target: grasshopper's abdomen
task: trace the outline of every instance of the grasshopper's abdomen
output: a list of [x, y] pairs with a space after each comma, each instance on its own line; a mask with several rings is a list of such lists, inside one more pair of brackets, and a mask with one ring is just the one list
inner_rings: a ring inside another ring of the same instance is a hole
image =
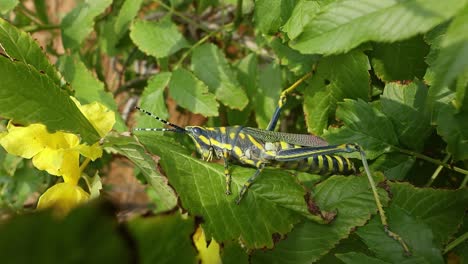
[[275, 164], [278, 167], [313, 173], [323, 175], [331, 175], [335, 174], [346, 175], [355, 174], [355, 169], [354, 164], [347, 158], [341, 156], [329, 155], [317, 155], [309, 158], [296, 161], [291, 161], [279, 162]]
[[[331, 175], [335, 174], [346, 175], [354, 174], [356, 171], [354, 165], [351, 160], [345, 157], [334, 155], [317, 155], [306, 158], [297, 160], [287, 161], [277, 161], [272, 164], [273, 166], [307, 172], [323, 175]], [[282, 142], [273, 143], [277, 150], [284, 149], [299, 148], [302, 146], [296, 146], [288, 143]]]

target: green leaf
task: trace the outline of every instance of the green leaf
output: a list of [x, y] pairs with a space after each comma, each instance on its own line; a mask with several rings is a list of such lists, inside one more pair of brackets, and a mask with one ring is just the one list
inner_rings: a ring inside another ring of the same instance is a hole
[[[57, 64], [59, 69], [62, 73], [66, 81], [70, 83], [75, 93], [74, 95], [81, 103], [86, 104], [91, 103], [96, 101], [101, 103], [114, 112], [114, 113], [118, 113], [117, 106], [112, 94], [105, 91], [104, 83], [97, 79], [81, 60], [78, 56], [74, 56], [62, 55], [57, 62]], [[116, 114], [116, 123], [113, 127], [119, 131], [123, 131], [127, 130], [125, 123], [120, 115]]]
[[[364, 225], [377, 210], [367, 178], [352, 176], [347, 177], [341, 176], [333, 176], [318, 185], [314, 191], [314, 199], [320, 207], [325, 210], [336, 210], [338, 214], [333, 222], [326, 225], [322, 225], [312, 222], [304, 222], [296, 226], [286, 239], [278, 243], [273, 251], [258, 251], [253, 257], [254, 263], [311, 263], [316, 261], [339, 243], [340, 240], [348, 237], [355, 227]], [[384, 190], [379, 190], [379, 194], [384, 204], [389, 200]], [[383, 230], [383, 226], [379, 227]]]
[[384, 92], [381, 98], [381, 104], [382, 110], [385, 114], [392, 121], [400, 143], [407, 147], [420, 151], [422, 148], [426, 140], [432, 132], [432, 128], [430, 122], [430, 113], [426, 103], [427, 101], [427, 87], [421, 82], [416, 80], [409, 84], [390, 83], [385, 86]]
[[265, 34], [269, 34], [276, 33], [279, 29], [289, 18], [295, 5], [296, 5], [297, 0], [279, 0], [275, 1], [263, 0], [256, 0], [255, 3], [255, 10], [254, 17], [256, 28]]
[[453, 20], [449, 26], [445, 35], [440, 45], [440, 50], [437, 58], [431, 66], [433, 68], [435, 76], [434, 75], [435, 81], [434, 86], [437, 87], [449, 86], [458, 76], [468, 70], [468, 37], [466, 33], [468, 30], [468, 4]]
[[365, 262], [363, 263], [376, 264], [383, 264], [390, 263], [378, 259], [373, 257], [371, 257], [362, 253], [352, 252], [348, 253], [340, 254], [335, 255], [342, 261], [347, 264], [359, 264]]
[[324, 133], [324, 136], [331, 144], [346, 143], [352, 142], [360, 144], [365, 151], [369, 159], [374, 159], [382, 154], [390, 151], [392, 146], [398, 146], [398, 138], [396, 134], [391, 120], [380, 111], [369, 104], [361, 100], [356, 101], [344, 99], [345, 101], [338, 104], [337, 117], [344, 122], [345, 126], [338, 128], [331, 128]]
[[464, 112], [457, 113], [455, 108], [451, 105], [446, 105], [448, 106], [442, 108], [439, 113], [437, 119], [437, 131], [442, 137], [447, 144], [447, 148], [448, 152], [452, 154], [455, 160], [464, 160], [468, 159], [468, 112], [462, 111]]
[[18, 0], [4, 0], [0, 1], [0, 14], [5, 14], [10, 11], [14, 9], [19, 2]]
[[210, 93], [208, 87], [191, 73], [184, 69], [177, 69], [172, 73], [172, 77], [169, 86], [169, 91], [171, 96], [178, 104], [194, 113], [198, 113], [207, 116], [218, 116], [218, 109], [219, 105], [215, 98], [215, 95]]
[[416, 160], [414, 157], [405, 154], [395, 153], [388, 153], [380, 156], [370, 165], [371, 169], [375, 171], [382, 171], [384, 174], [386, 179], [390, 180], [399, 181], [404, 180], [410, 170], [413, 166]]
[[0, 115], [5, 118], [14, 119], [14, 123], [25, 125], [36, 123], [41, 123], [47, 126], [48, 130], [52, 131], [61, 130], [73, 133], [78, 134], [88, 143], [96, 143], [100, 138], [99, 134], [66, 93], [57, 86], [48, 76], [21, 62], [14, 62], [2, 56], [0, 56], [0, 92]]
[[113, 0], [99, 0], [89, 1], [89, 0], [79, 4], [69, 13], [64, 17], [61, 24], [62, 32], [62, 39], [64, 48], [74, 50], [79, 48], [81, 44], [88, 35], [92, 32], [94, 24], [94, 19], [99, 15], [105, 11], [111, 4]]
[[178, 30], [177, 26], [171, 21], [169, 17], [167, 17], [158, 22], [147, 21], [143, 20], [137, 20], [131, 25], [130, 32], [130, 37], [140, 50], [157, 58], [162, 58], [173, 54], [179, 50], [188, 47], [188, 44], [183, 35]]
[[433, 0], [409, 0], [405, 1], [391, 0], [376, 1], [372, 0], [344, 0], [334, 2], [322, 8], [319, 14], [313, 17], [304, 29], [300, 36], [291, 42], [291, 46], [302, 53], [311, 54], [333, 54], [346, 52], [367, 41], [392, 42], [409, 38], [418, 34], [426, 32], [435, 26], [449, 19], [465, 6], [466, 1], [452, 0], [445, 1]]
[[223, 243], [222, 252], [221, 251], [222, 263], [225, 264], [249, 264], [249, 257], [243, 248], [241, 248], [239, 244], [236, 242], [226, 242], [228, 243]]
[[299, 214], [312, 219], [320, 218], [311, 214], [308, 210], [304, 199], [305, 191], [288, 172], [277, 170], [265, 169], [262, 174], [249, 189], [239, 206], [235, 202], [240, 189], [249, 177], [254, 174], [255, 169], [230, 166], [232, 177], [232, 195], [225, 195], [226, 186], [223, 166], [219, 164], [212, 164], [193, 158], [187, 150], [177, 145], [166, 137], [140, 137], [140, 139], [150, 151], [160, 156], [160, 163], [171, 183], [179, 195], [182, 206], [192, 215], [201, 216], [203, 220], [203, 227], [208, 237], [212, 237], [221, 242], [240, 239], [247, 248], [273, 247], [272, 234], [283, 235], [290, 231], [294, 224], [298, 222], [301, 218]]
[[314, 1], [303, 0], [299, 0], [294, 9], [289, 19], [284, 26], [283, 29], [288, 35], [289, 39], [294, 39], [302, 32], [304, 28], [309, 22], [311, 20], [317, 15], [319, 11], [321, 6], [323, 5], [322, 2]]
[[197, 263], [197, 252], [192, 242], [191, 237], [194, 232], [195, 224], [193, 218], [184, 218], [177, 212], [165, 215], [160, 215], [156, 217], [138, 218], [131, 220], [128, 224], [130, 232], [135, 239], [138, 246], [138, 255], [140, 258], [140, 263]]
[[[37, 213], [17, 216], [8, 220], [0, 225], [0, 255], [10, 263], [105, 263], [109, 262], [116, 263], [126, 263], [135, 262], [136, 256], [131, 252], [132, 243], [122, 232], [118, 232], [118, 224], [109, 206], [97, 206], [93, 204], [73, 210], [65, 219], [58, 219], [52, 216], [50, 211], [44, 211]], [[28, 248], [27, 255], [20, 250]]]
[[228, 120], [229, 124], [244, 125], [248, 125], [249, 117], [255, 105], [255, 100], [257, 92], [258, 61], [257, 56], [253, 53], [251, 53], [236, 63], [236, 73], [237, 79], [245, 91], [249, 99], [248, 105], [241, 111], [237, 111], [235, 110], [227, 112]]
[[204, 82], [208, 87], [211, 93], [215, 94], [217, 99], [230, 108], [241, 110], [245, 108], [249, 101], [245, 92], [240, 86], [223, 53], [213, 44], [204, 44], [195, 48], [192, 53], [192, 69], [197, 78]]
[[147, 181], [155, 191], [156, 197], [160, 203], [156, 204], [156, 212], [168, 211], [174, 208], [177, 203], [177, 198], [174, 192], [167, 182], [167, 179], [161, 175], [156, 170], [157, 166], [153, 159], [146, 153], [144, 148], [133, 138], [129, 137], [124, 137], [108, 136], [104, 146], [106, 150], [117, 153], [126, 157], [132, 161], [141, 171], [145, 177]]
[[9, 57], [30, 65], [38, 71], [42, 71], [57, 85], [61, 85], [60, 77], [55, 67], [51, 64], [41, 48], [33, 38], [28, 33], [21, 31], [6, 21], [0, 18], [0, 45]]
[[[145, 88], [141, 97], [140, 107], [150, 112], [163, 119], [168, 119], [168, 113], [167, 108], [165, 103], [164, 90], [168, 85], [171, 79], [172, 74], [169, 72], [162, 72], [152, 76], [148, 81], [148, 83]], [[137, 118], [137, 127], [144, 128], [154, 128], [163, 127], [163, 123], [157, 120], [146, 115], [139, 115]]]
[[287, 66], [292, 72], [298, 75], [303, 75], [311, 71], [314, 64], [318, 61], [320, 57], [316, 55], [305, 55], [301, 54], [297, 51], [292, 49], [288, 46], [282, 43], [279, 38], [272, 38], [270, 44], [272, 48], [276, 54], [279, 60], [279, 64]]
[[281, 70], [277, 64], [268, 64], [265, 68], [261, 69], [259, 75], [257, 95], [255, 101], [255, 106], [256, 122], [260, 128], [265, 128], [267, 127], [274, 112], [276, 108], [279, 97], [281, 93], [282, 87], [282, 76]]
[[304, 111], [306, 115], [306, 122], [308, 127], [308, 131], [320, 136], [328, 125], [328, 121], [335, 111], [337, 102], [341, 101], [345, 98], [368, 100], [370, 78], [368, 71], [370, 67], [367, 57], [360, 51], [356, 50], [347, 54], [327, 57], [321, 60], [316, 72], [312, 77], [309, 86], [306, 88], [304, 98]]
[[125, 1], [122, 6], [116, 19], [115, 24], [113, 24], [114, 28], [114, 31], [117, 36], [117, 38], [121, 38], [126, 32], [129, 28], [130, 24], [137, 14], [140, 8], [143, 1], [144, 0], [125, 0]]
[[386, 209], [390, 227], [395, 232], [399, 234], [406, 241], [412, 252], [412, 257], [410, 258], [403, 256], [401, 247], [395, 241], [386, 235], [382, 229], [378, 219], [374, 218], [368, 225], [358, 229], [357, 233], [369, 247], [380, 259], [394, 263], [414, 260], [425, 263], [443, 263], [441, 251], [442, 247], [449, 239], [457, 229], [463, 218], [468, 202], [468, 196], [466, 190], [459, 190], [457, 191], [416, 188], [406, 183], [391, 183], [391, 189], [393, 198], [390, 207]]
[[429, 52], [429, 47], [425, 42], [421, 35], [419, 35], [409, 39], [390, 44], [388, 43], [373, 43], [373, 49], [371, 53], [371, 62], [376, 75], [384, 82], [399, 80], [411, 80], [415, 78], [422, 78], [426, 71], [427, 65], [425, 61], [425, 58]]

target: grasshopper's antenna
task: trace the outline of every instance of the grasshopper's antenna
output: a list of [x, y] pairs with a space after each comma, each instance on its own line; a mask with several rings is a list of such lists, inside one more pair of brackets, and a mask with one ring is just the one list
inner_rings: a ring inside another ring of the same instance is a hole
[[140, 112], [144, 113], [149, 116], [169, 126], [174, 127], [172, 128], [134, 128], [135, 131], [166, 131], [180, 133], [186, 133], [187, 131], [183, 128], [174, 124], [171, 123], [163, 119], [162, 119], [150, 112], [137, 106], [134, 107], [140, 111]]

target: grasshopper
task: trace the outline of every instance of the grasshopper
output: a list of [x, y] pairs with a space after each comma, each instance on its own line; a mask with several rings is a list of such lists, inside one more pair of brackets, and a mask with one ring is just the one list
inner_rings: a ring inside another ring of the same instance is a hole
[[239, 126], [219, 127], [212, 127], [191, 126], [181, 127], [165, 120], [139, 107], [135, 107], [143, 113], [165, 124], [171, 128], [135, 128], [136, 131], [163, 131], [187, 134], [193, 141], [198, 152], [204, 160], [210, 161], [214, 158], [224, 160], [224, 171], [226, 186], [226, 194], [231, 194], [231, 175], [229, 171], [229, 160], [235, 160], [241, 163], [258, 168], [256, 172], [244, 183], [236, 200], [236, 204], [239, 204], [249, 188], [261, 173], [265, 166], [272, 166], [281, 167], [325, 175], [332, 174], [350, 175], [356, 172], [354, 165], [348, 158], [336, 155], [336, 153], [349, 153], [356, 152], [360, 153], [363, 165], [368, 178], [383, 226], [386, 233], [401, 244], [406, 254], [410, 254], [409, 248], [399, 235], [389, 230], [387, 219], [377, 192], [376, 186], [368, 166], [364, 150], [357, 144], [351, 143], [336, 145], [330, 145], [323, 139], [317, 136], [306, 134], [297, 134], [277, 132], [273, 131], [278, 121], [282, 108], [286, 101], [287, 95], [291, 92], [303, 81], [312, 74], [310, 72], [281, 93], [275, 112], [266, 130], [255, 128]]

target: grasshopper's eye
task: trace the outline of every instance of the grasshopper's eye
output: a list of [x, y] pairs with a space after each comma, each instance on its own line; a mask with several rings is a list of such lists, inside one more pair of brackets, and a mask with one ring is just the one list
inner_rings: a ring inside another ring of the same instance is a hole
[[194, 129], [193, 127], [193, 132], [196, 134], [201, 134], [202, 132], [200, 128], [196, 127]]

